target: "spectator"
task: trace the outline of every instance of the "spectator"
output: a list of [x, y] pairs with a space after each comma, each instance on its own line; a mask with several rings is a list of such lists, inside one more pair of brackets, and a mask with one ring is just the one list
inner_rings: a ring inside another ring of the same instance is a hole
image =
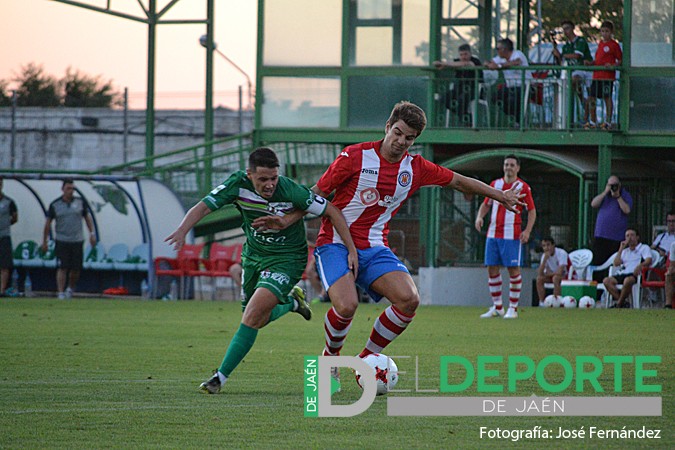
[[62, 196], [54, 200], [49, 207], [43, 233], [42, 252], [47, 251], [52, 221], [55, 221], [55, 252], [57, 264], [56, 281], [59, 299], [71, 298], [81, 272], [83, 259], [83, 248], [84, 238], [82, 228], [82, 219], [84, 219], [89, 232], [89, 239], [91, 246], [95, 246], [97, 242], [92, 219], [88, 206], [82, 198], [74, 195], [75, 189], [73, 178], [65, 178], [62, 185]]
[[[606, 130], [611, 130], [611, 123], [613, 112], [613, 105], [612, 94], [615, 77], [615, 70], [609, 70], [607, 71], [597, 71], [593, 72], [593, 79], [588, 100], [590, 112], [590, 120], [584, 128], [595, 128], [597, 123], [596, 102], [596, 98], [603, 98], [606, 106], [604, 118], [604, 122], [600, 127]], [[622, 51], [617, 41], [612, 39], [612, 35], [614, 28], [612, 21], [604, 21], [601, 26], [600, 30], [601, 34], [601, 41], [598, 45], [593, 63], [596, 66], [600, 66], [611, 67], [620, 65], [622, 61]]]
[[556, 247], [554, 239], [549, 236], [542, 238], [541, 242], [543, 253], [537, 275], [536, 282], [537, 292], [539, 300], [539, 306], [543, 306], [544, 301], [546, 296], [545, 291], [545, 283], [554, 283], [553, 294], [557, 296], [561, 296], [561, 281], [567, 275], [568, 259], [568, 254], [564, 249]]
[[657, 235], [650, 248], [657, 250], [662, 258], [659, 267], [662, 267], [666, 265], [666, 258], [675, 239], [675, 211], [672, 211], [667, 214], [666, 222], [667, 230]]
[[[563, 46], [561, 54], [554, 42], [553, 50], [553, 54], [557, 64], [571, 66], [577, 66], [590, 65], [593, 60], [587, 40], [584, 37], [576, 35], [574, 22], [568, 20], [563, 20], [561, 24], [563, 32], [567, 41]], [[591, 71], [575, 70], [571, 72], [573, 87], [584, 109], [584, 115], [583, 126], [588, 122], [588, 105], [584, 98], [583, 87], [587, 86], [592, 76]]]
[[669, 258], [668, 270], [667, 268], [665, 279], [665, 306], [663, 306], [667, 309], [673, 309], [673, 297], [675, 293], [675, 241], [670, 245], [668, 260]]
[[523, 79], [528, 80], [532, 78], [530, 71], [523, 72], [519, 70], [514, 70], [509, 68], [516, 67], [524, 67], [529, 66], [527, 58], [520, 50], [514, 50], [513, 43], [509, 38], [498, 40], [497, 49], [497, 56], [491, 61], [484, 66], [492, 70], [503, 70], [505, 84], [498, 85], [497, 90], [493, 96], [493, 101], [500, 101], [505, 114], [514, 116], [515, 121], [517, 126], [520, 120]]
[[594, 237], [593, 252], [594, 256], [593, 265], [601, 265], [615, 252], [623, 239], [628, 225], [628, 217], [633, 205], [632, 196], [622, 187], [619, 177], [611, 174], [603, 191], [591, 200], [591, 207], [598, 209]]
[[[617, 303], [611, 307], [626, 308], [630, 306], [626, 300], [630, 294], [633, 286], [637, 281], [637, 277], [641, 272], [643, 267], [649, 267], [652, 261], [650, 249], [647, 245], [640, 243], [640, 236], [637, 230], [633, 228], [628, 228], [625, 233], [625, 239], [621, 242], [613, 262], [613, 267], [623, 267], [619, 272], [611, 276], [604, 278], [603, 282], [608, 292]], [[616, 286], [619, 284], [623, 285], [620, 292]]]
[[0, 176], [0, 297], [5, 296], [9, 284], [10, 274], [13, 268], [13, 261], [11, 236], [10, 227], [18, 221], [18, 210], [15, 203], [11, 198], [4, 195], [3, 190], [4, 180]]
[[[477, 88], [476, 79], [478, 79], [478, 83], [483, 83], [483, 74], [481, 70], [456, 70], [455, 77], [452, 88], [447, 94], [446, 99], [446, 108], [459, 113], [462, 123], [467, 124], [471, 123], [469, 115], [469, 107], [471, 100], [476, 98], [475, 93]], [[472, 55], [470, 45], [465, 43], [459, 46], [459, 58], [456, 58], [449, 62], [441, 61], [434, 61], [434, 66], [438, 69], [443, 69], [447, 67], [476, 67], [481, 66], [481, 61], [476, 57]]]
[[[503, 166], [504, 177], [491, 181], [491, 186], [496, 189], [505, 191], [514, 189], [525, 195], [523, 200], [527, 210], [527, 224], [525, 229], [521, 231], [522, 218], [520, 212], [507, 211], [502, 204], [496, 202], [490, 198], [486, 198], [479, 208], [475, 222], [475, 229], [480, 232], [483, 226], [483, 219], [491, 209], [491, 219], [487, 235], [485, 251], [485, 264], [488, 268], [489, 284], [489, 290], [493, 305], [481, 318], [491, 318], [502, 317], [506, 319], [514, 319], [518, 317], [517, 311], [522, 285], [522, 278], [520, 269], [522, 254], [522, 245], [528, 242], [532, 230], [536, 219], [536, 211], [531, 190], [528, 184], [517, 176], [520, 169], [520, 160], [516, 155], [510, 154], [504, 157]], [[502, 277], [500, 271], [502, 266], [507, 268], [509, 275], [509, 310], [505, 313], [502, 305]]]

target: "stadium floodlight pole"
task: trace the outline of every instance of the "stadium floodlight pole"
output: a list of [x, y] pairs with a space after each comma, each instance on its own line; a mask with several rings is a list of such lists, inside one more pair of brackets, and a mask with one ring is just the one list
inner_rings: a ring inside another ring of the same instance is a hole
[[211, 142], [214, 136], [213, 90], [213, 50], [215, 49], [214, 34], [214, 0], [207, 0], [207, 34], [200, 37], [200, 44], [207, 50], [206, 55], [205, 119], [205, 123], [204, 138], [207, 143], [204, 150], [205, 158], [204, 163], [203, 186], [200, 187], [203, 194], [212, 185], [212, 146]]
[[[213, 41], [213, 50], [217, 53], [223, 58], [246, 78], [247, 82], [248, 96], [248, 109], [252, 109], [252, 82], [250, 77], [244, 70], [217, 48], [217, 44]], [[203, 34], [200, 38], [200, 44], [205, 48], [207, 44], [207, 36]]]

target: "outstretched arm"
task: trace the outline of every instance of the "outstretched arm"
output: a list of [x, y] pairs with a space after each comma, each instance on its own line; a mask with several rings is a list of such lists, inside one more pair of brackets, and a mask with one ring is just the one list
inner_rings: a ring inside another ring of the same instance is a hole
[[527, 205], [520, 200], [525, 196], [520, 187], [516, 188], [515, 187], [505, 191], [498, 190], [478, 180], [464, 176], [455, 171], [452, 181], [448, 186], [463, 193], [477, 194], [485, 196], [497, 201], [504, 205], [507, 210], [517, 213], [519, 213], [518, 207], [524, 207]]
[[187, 234], [200, 220], [211, 212], [211, 211], [204, 202], [200, 201], [187, 212], [177, 229], [166, 238], [164, 241], [173, 246], [176, 251], [180, 250], [185, 243], [185, 238]]

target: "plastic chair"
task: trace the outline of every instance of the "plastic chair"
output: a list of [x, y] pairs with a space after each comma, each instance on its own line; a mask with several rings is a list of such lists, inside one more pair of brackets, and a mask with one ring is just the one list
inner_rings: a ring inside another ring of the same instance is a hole
[[55, 242], [54, 240], [49, 240], [47, 249], [44, 253], [40, 248], [38, 251], [40, 258], [41, 258], [43, 267], [48, 268], [56, 268]]
[[[658, 289], [658, 293], [665, 291], [665, 277], [670, 261], [666, 258], [666, 266], [663, 268], [656, 267], [660, 262], [661, 256], [658, 251], [652, 249], [652, 263], [649, 268], [643, 267], [641, 275], [640, 292], [640, 304], [643, 305], [643, 292], [650, 292], [651, 289]], [[659, 294], [656, 302], [649, 296], [647, 296], [647, 303], [651, 306], [660, 301], [661, 296]]]
[[19, 242], [13, 253], [13, 264], [17, 267], [42, 267], [43, 265], [42, 261], [39, 257], [38, 252], [39, 246], [35, 241], [29, 240]]
[[[209, 249], [209, 259], [200, 259], [198, 267], [188, 270], [187, 277], [208, 277], [214, 280], [218, 277], [232, 278], [232, 274], [229, 270], [235, 263], [241, 263], [241, 258], [242, 244], [236, 244], [227, 246], [217, 243], [213, 243]], [[215, 286], [213, 286], [211, 292], [211, 299], [215, 299]]]
[[91, 247], [88, 243], [85, 252], [85, 256], [83, 264], [83, 269], [90, 269], [99, 270], [106, 269], [108, 263], [105, 260], [105, 247], [101, 242], [97, 242], [95, 246]]
[[[641, 294], [642, 274], [641, 272], [637, 277], [636, 283], [632, 287], [631, 295], [632, 299], [632, 307], [635, 309], [639, 309], [641, 305], [640, 298]], [[597, 267], [593, 271], [605, 270], [609, 266], [609, 276], [613, 276], [620, 271], [621, 266], [613, 266], [613, 261], [617, 254], [615, 253], [602, 265]], [[597, 288], [603, 291], [601, 299], [601, 305], [606, 308], [609, 307], [612, 297], [606, 289], [603, 283], [599, 283]], [[660, 260], [660, 256], [656, 250], [650, 250], [652, 260], [650, 265], [650, 269], [656, 266]], [[623, 284], [617, 284], [616, 287], [619, 291], [623, 288]]]
[[117, 243], [110, 248], [106, 257], [107, 261], [111, 264], [110, 268], [114, 270], [126, 270], [121, 267], [129, 257], [129, 250], [127, 245], [123, 243]]
[[170, 276], [179, 278], [180, 288], [178, 295], [181, 299], [185, 297], [185, 278], [188, 271], [194, 269], [193, 265], [195, 260], [199, 262], [204, 244], [193, 244], [195, 245], [185, 244], [178, 252], [176, 258], [162, 257], [158, 257], [154, 259], [154, 265], [155, 273], [153, 285], [153, 298], [155, 298], [157, 293], [159, 276]]
[[579, 249], [569, 253], [570, 267], [569, 267], [567, 279], [570, 280], [590, 280], [590, 266], [593, 259], [593, 252], [588, 249]]

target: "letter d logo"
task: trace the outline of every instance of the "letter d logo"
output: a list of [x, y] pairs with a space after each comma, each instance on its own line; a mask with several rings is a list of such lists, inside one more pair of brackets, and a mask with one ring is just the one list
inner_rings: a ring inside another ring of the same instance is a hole
[[[348, 417], [355, 416], [362, 413], [367, 410], [372, 403], [376, 396], [377, 386], [373, 369], [364, 362], [359, 357], [341, 356], [332, 356], [328, 357], [320, 356], [318, 366], [318, 417]], [[348, 367], [357, 371], [362, 375], [361, 380], [363, 387], [363, 392], [361, 398], [356, 402], [349, 405], [331, 405], [331, 367]]]

